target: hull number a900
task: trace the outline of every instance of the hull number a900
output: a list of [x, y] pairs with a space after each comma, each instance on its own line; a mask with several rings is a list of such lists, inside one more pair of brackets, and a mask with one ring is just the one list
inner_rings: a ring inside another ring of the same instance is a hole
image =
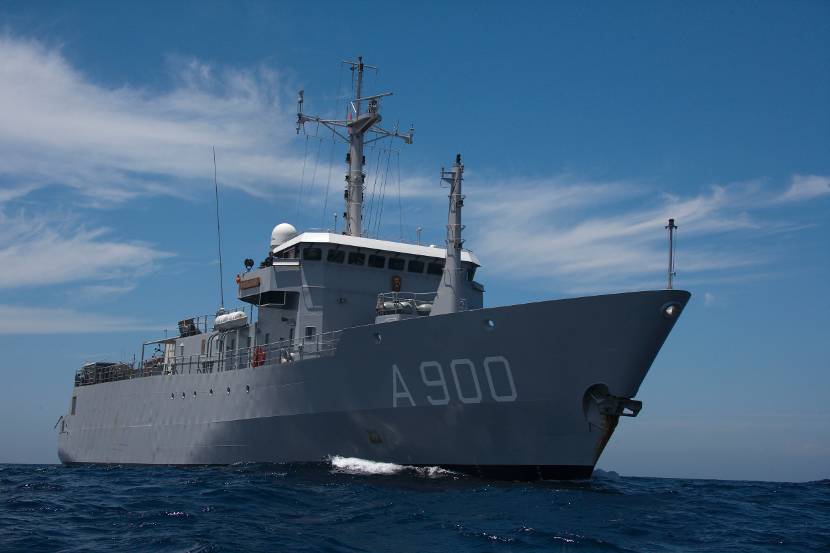
[[517, 396], [515, 385], [509, 361], [504, 356], [491, 356], [483, 358], [482, 365], [483, 370], [479, 371], [472, 360], [465, 358], [451, 360], [447, 371], [439, 361], [424, 361], [419, 364], [418, 376], [408, 373], [406, 378], [397, 364], [392, 364], [392, 407], [424, 405], [445, 406], [455, 399], [465, 404], [473, 404], [491, 400], [498, 402], [514, 402]]

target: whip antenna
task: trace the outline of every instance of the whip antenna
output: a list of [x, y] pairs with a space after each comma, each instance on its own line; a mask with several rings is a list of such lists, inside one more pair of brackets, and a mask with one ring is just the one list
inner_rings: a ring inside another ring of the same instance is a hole
[[215, 194], [216, 219], [218, 248], [219, 266], [219, 277], [220, 299], [220, 310], [224, 310], [223, 274], [222, 254], [221, 243], [221, 235], [219, 209], [218, 186], [216, 163], [215, 145], [213, 151], [214, 176]]
[[668, 246], [669, 250], [669, 255], [667, 277], [667, 289], [672, 289], [674, 277], [676, 276], [675, 267], [675, 250], [674, 252], [675, 240], [674, 235], [677, 228], [674, 218], [670, 218], [667, 225], [664, 228], [668, 229], [668, 234], [669, 242]]

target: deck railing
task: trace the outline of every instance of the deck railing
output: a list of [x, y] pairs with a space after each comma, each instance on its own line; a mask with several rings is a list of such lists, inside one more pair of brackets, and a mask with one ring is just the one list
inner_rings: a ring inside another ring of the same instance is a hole
[[248, 347], [221, 351], [208, 355], [153, 357], [137, 365], [133, 363], [90, 363], [77, 370], [75, 376], [75, 387], [129, 379], [161, 375], [196, 374], [243, 369], [251, 367], [256, 368], [277, 364], [291, 363], [303, 360], [335, 355], [342, 331], [334, 331], [294, 340], [286, 340]]

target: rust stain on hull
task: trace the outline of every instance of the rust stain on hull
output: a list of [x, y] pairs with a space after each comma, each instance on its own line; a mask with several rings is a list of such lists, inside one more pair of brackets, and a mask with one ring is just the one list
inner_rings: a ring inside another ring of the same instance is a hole
[[594, 463], [596, 463], [610, 439], [619, 421], [619, 417], [612, 415], [603, 415], [603, 420], [604, 424], [601, 426], [602, 432], [598, 441], [597, 442], [594, 453]]

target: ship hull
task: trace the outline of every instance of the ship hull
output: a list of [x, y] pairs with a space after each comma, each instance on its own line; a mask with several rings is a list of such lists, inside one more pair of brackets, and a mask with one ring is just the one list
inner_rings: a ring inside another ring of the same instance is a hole
[[345, 329], [334, 355], [299, 361], [202, 374], [163, 375], [75, 387], [75, 414], [66, 414], [59, 438], [59, 457], [63, 463], [224, 464], [239, 462], [318, 462], [333, 454], [410, 465], [437, 465], [498, 479], [588, 478], [617, 423], [617, 416], [599, 415], [588, 403], [588, 391], [599, 389], [616, 398], [633, 398], [677, 318], [664, 315], [665, 305], [686, 306], [688, 292], [664, 290], [529, 303]]

